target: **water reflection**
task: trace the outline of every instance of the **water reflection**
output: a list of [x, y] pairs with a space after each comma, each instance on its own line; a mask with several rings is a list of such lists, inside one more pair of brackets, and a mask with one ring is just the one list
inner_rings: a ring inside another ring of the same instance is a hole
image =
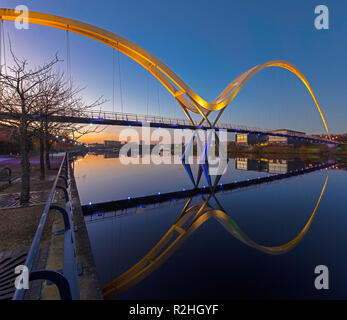
[[[298, 235], [288, 242], [278, 246], [264, 246], [252, 240], [225, 211], [218, 199], [213, 191], [206, 199], [202, 196], [204, 202], [200, 205], [194, 205], [189, 207], [192, 198], [188, 199], [178, 218], [166, 233], [154, 247], [137, 263], [122, 274], [101, 288], [105, 299], [113, 298], [135, 285], [147, 277], [168, 259], [188, 238], [193, 232], [210, 219], [216, 219], [229, 233], [242, 242], [251, 247], [270, 255], [278, 255], [286, 253], [294, 248], [302, 239], [308, 230], [314, 218], [319, 206], [325, 190], [328, 181], [329, 175], [327, 175], [322, 189], [313, 211], [309, 219]], [[209, 202], [214, 199], [218, 208], [215, 210]]]
[[311, 167], [315, 165], [313, 161], [306, 161], [295, 159], [297, 160], [277, 159], [265, 159], [263, 158], [258, 160], [254, 159], [246, 158], [237, 158], [235, 164], [236, 169], [239, 170], [253, 171], [264, 172], [275, 174], [287, 173], [292, 171], [299, 170], [302, 168]]
[[104, 158], [107, 159], [115, 159], [119, 158], [119, 151], [117, 152], [105, 152], [104, 154]]
[[[279, 183], [284, 186], [267, 189], [260, 187], [257, 198], [239, 194], [231, 200], [230, 196], [219, 192], [214, 188], [207, 194], [188, 199], [182, 204], [178, 201], [170, 201], [168, 209], [162, 205], [140, 206], [130, 210], [122, 210], [103, 214], [99, 220], [91, 217], [86, 217], [87, 224], [98, 269], [103, 285], [103, 292], [106, 298], [118, 297], [122, 293], [121, 297], [136, 298], [151, 298], [161, 287], [161, 280], [177, 283], [182, 275], [175, 267], [182, 258], [182, 253], [187, 258], [195, 252], [211, 252], [216, 260], [228, 253], [222, 250], [217, 253], [215, 249], [206, 247], [206, 239], [212, 237], [218, 239], [222, 233], [214, 227], [215, 221], [232, 235], [242, 243], [258, 252], [271, 256], [284, 256], [301, 242], [312, 224], [322, 200], [326, 190], [330, 171], [321, 170], [307, 179], [289, 183], [297, 178], [289, 178]], [[88, 176], [90, 185], [103, 181], [103, 175], [98, 178], [101, 172], [109, 176], [121, 173], [121, 179], [112, 179], [118, 183], [113, 185], [114, 189], [119, 186], [129, 194], [127, 181], [135, 171], [135, 178], [143, 195], [152, 194], [153, 186], [165, 172], [168, 183], [172, 190], [182, 189], [182, 185], [188, 187], [189, 181], [185, 175], [183, 168], [163, 166], [141, 166], [124, 168], [118, 162], [117, 155], [90, 155], [76, 164], [76, 171], [81, 181], [84, 171]], [[247, 181], [252, 178], [267, 177], [315, 168], [320, 169], [320, 160], [301, 160], [253, 159], [240, 157], [229, 161], [230, 168], [220, 181], [234, 181], [235, 177], [240, 181]], [[216, 283], [219, 283], [218, 293], [222, 297], [230, 297], [231, 293], [226, 293], [223, 284], [227, 287], [229, 276], [224, 268], [236, 268], [232, 264], [220, 265], [221, 271], [213, 274], [214, 263], [208, 262], [205, 269], [199, 262], [198, 267], [201, 273], [210, 271]], [[276, 230], [270, 222], [260, 226], [259, 221], [278, 220], [281, 212], [290, 214], [282, 232], [289, 239], [281, 242], [285, 244], [273, 245], [271, 238]], [[235, 247], [229, 239], [224, 239], [230, 251], [232, 247], [236, 256], [233, 263], [237, 265], [237, 260], [242, 260], [244, 251], [249, 257], [254, 256], [249, 252]], [[184, 285], [185, 291], [192, 298], [200, 297], [202, 292], [194, 292], [194, 284]], [[312, 236], [319, 247], [321, 233], [310, 234], [305, 251], [312, 253], [309, 243]], [[184, 271], [184, 276], [194, 278], [196, 271], [192, 262]], [[163, 297], [182, 297], [182, 290], [166, 292]], [[263, 232], [270, 237], [267, 241], [261, 240], [254, 230]], [[252, 289], [253, 294], [257, 296], [257, 285], [241, 284], [245, 288]], [[141, 174], [141, 168], [150, 176], [157, 171], [155, 176], [146, 181]], [[303, 252], [299, 250], [289, 261], [296, 261]], [[262, 207], [258, 198], [265, 195], [266, 199]], [[214, 293], [214, 297], [219, 296], [212, 290], [201, 297], [206, 297]], [[89, 166], [79, 167], [85, 160], [89, 161]], [[107, 200], [105, 192], [100, 202]], [[165, 274], [164, 269], [170, 268], [171, 272]], [[262, 214], [257, 217], [250, 210]], [[246, 202], [241, 207], [239, 198]], [[244, 276], [241, 271], [238, 276], [241, 280]], [[294, 281], [288, 275], [288, 283]], [[326, 209], [323, 204], [322, 218]], [[266, 276], [256, 281], [265, 281]], [[275, 279], [272, 287], [277, 288]], [[321, 221], [320, 214], [315, 220]], [[167, 260], [176, 252], [172, 260]], [[195, 246], [191, 245], [194, 238]], [[234, 194], [237, 189], [229, 193]]]

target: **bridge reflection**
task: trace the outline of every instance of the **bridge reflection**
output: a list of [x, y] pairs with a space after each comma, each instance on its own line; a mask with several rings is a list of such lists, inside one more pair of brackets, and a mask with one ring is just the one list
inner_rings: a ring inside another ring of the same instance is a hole
[[[276, 174], [225, 184], [219, 184], [220, 176], [216, 176], [214, 181], [211, 180], [207, 188], [201, 188], [198, 183], [192, 180], [194, 188], [186, 190], [131, 199], [127, 199], [83, 206], [84, 213], [90, 216], [93, 222], [93, 213], [103, 211], [122, 210], [133, 207], [166, 202], [175, 199], [187, 199], [178, 217], [161, 239], [135, 264], [102, 287], [102, 292], [105, 299], [112, 299], [134, 286], [150, 275], [158, 268], [196, 231], [204, 224], [211, 220], [217, 221], [224, 229], [241, 242], [252, 248], [269, 255], [279, 255], [284, 254], [293, 249], [303, 238], [309, 229], [317, 212], [327, 185], [329, 176], [329, 170], [319, 196], [311, 214], [304, 226], [294, 238], [284, 244], [276, 246], [267, 246], [253, 240], [239, 226], [232, 216], [223, 206], [217, 196], [222, 192], [245, 188], [264, 183], [269, 183], [307, 174], [319, 170], [337, 166], [332, 160], [325, 163], [315, 163], [311, 160], [300, 161], [264, 159], [257, 160], [237, 158], [235, 164], [236, 169], [245, 170], [261, 171]], [[199, 169], [200, 173], [204, 165], [209, 165], [205, 163], [200, 165]], [[199, 204], [192, 204], [194, 198], [194, 203], [199, 199]], [[209, 175], [206, 179], [212, 179]]]
[[[127, 210], [133, 208], [142, 208], [151, 205], [155, 205], [169, 203], [173, 201], [178, 201], [190, 197], [194, 197], [202, 195], [209, 195], [211, 192], [211, 188], [216, 195], [243, 189], [260, 186], [264, 184], [274, 183], [295, 177], [302, 176], [308, 173], [337, 166], [336, 162], [330, 161], [323, 163], [314, 162], [311, 160], [304, 161], [278, 160], [267, 159], [255, 160], [239, 158], [235, 162], [236, 169], [241, 170], [259, 171], [273, 173], [273, 175], [259, 177], [238, 181], [233, 181], [229, 183], [218, 183], [212, 187], [206, 186], [199, 187], [195, 186], [191, 189], [183, 189], [178, 191], [163, 193], [158, 193], [145, 196], [128, 198], [117, 200], [98, 203], [91, 203], [82, 206], [83, 214], [88, 217], [87, 222], [100, 219], [97, 216], [105, 217], [109, 217], [109, 212], [115, 212], [118, 210]], [[110, 153], [105, 153], [103, 157], [109, 157]], [[111, 159], [113, 156], [111, 153]]]
[[[278, 246], [264, 246], [254, 241], [240, 228], [235, 220], [225, 210], [222, 205], [216, 197], [215, 192], [211, 192], [208, 196], [201, 195], [203, 203], [199, 205], [190, 205], [193, 198], [189, 198], [185, 204], [178, 218], [166, 233], [150, 251], [140, 260], [126, 271], [101, 288], [105, 299], [111, 299], [117, 296], [126, 290], [132, 287], [147, 277], [161, 265], [188, 239], [190, 235], [206, 222], [211, 219], [215, 219], [231, 234], [237, 239], [247, 245], [255, 249], [270, 255], [277, 255], [284, 254], [291, 250], [301, 241], [308, 230], [316, 214], [326, 188], [328, 181], [329, 173], [326, 178], [316, 204], [310, 217], [303, 228], [293, 239], [288, 242]], [[218, 208], [214, 208], [210, 203], [213, 198]]]
[[[127, 270], [102, 287], [102, 292], [105, 299], [111, 299], [134, 286], [150, 275], [166, 261], [193, 233], [210, 220], [215, 220], [234, 237], [248, 246], [269, 255], [279, 255], [284, 254], [293, 249], [303, 238], [310, 227], [317, 212], [327, 185], [329, 176], [329, 170], [315, 206], [307, 222], [297, 235], [289, 241], [281, 245], [275, 246], [266, 246], [253, 240], [239, 226], [229, 212], [227, 212], [218, 198], [220, 192], [248, 187], [266, 182], [273, 182], [301, 175], [337, 165], [333, 162], [323, 163], [313, 163], [309, 161], [294, 162], [289, 160], [271, 160], [267, 159], [255, 160], [238, 158], [235, 165], [236, 169], [275, 172], [273, 175], [226, 184], [218, 184], [220, 176], [217, 176], [215, 182], [211, 182], [208, 188], [199, 188], [195, 182], [193, 189], [171, 193], [137, 198], [130, 200], [128, 199], [93, 205], [83, 206], [85, 214], [91, 214], [97, 210], [108, 209], [114, 210], [135, 207], [142, 203], [148, 204], [168, 201], [173, 198], [186, 198], [185, 204], [178, 217], [161, 239], [136, 263]], [[192, 204], [193, 198], [195, 202], [198, 198], [200, 203]]]

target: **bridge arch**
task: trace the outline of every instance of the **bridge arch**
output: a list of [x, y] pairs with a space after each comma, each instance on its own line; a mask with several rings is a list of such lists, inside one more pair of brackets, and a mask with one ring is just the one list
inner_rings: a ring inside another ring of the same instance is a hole
[[182, 108], [189, 120], [193, 122], [188, 110], [194, 113], [201, 114], [204, 120], [209, 123], [207, 117], [212, 111], [223, 110], [236, 96], [245, 83], [258, 72], [263, 69], [269, 67], [277, 67], [286, 69], [296, 75], [305, 85], [312, 97], [318, 110], [327, 133], [330, 139], [329, 131], [322, 111], [318, 101], [308, 81], [298, 68], [286, 61], [282, 60], [273, 60], [256, 66], [247, 71], [230, 83], [216, 99], [211, 103], [206, 101], [195, 92], [177, 75], [168, 67], [158, 59], [142, 48], [128, 40], [111, 32], [86, 23], [71, 19], [53, 15], [30, 11], [26, 12], [22, 15], [23, 11], [0, 8], [0, 16], [1, 20], [15, 21], [21, 15], [20, 19], [25, 22], [42, 25], [73, 32], [93, 39], [103, 43], [121, 52], [138, 63], [150, 72], [174, 97]]

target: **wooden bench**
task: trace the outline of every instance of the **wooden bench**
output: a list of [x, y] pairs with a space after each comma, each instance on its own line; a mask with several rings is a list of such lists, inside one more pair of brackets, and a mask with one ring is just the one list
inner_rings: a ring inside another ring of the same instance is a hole
[[16, 177], [12, 176], [12, 170], [8, 167], [6, 167], [0, 170], [0, 181], [7, 181], [10, 185], [15, 178], [16, 180]]

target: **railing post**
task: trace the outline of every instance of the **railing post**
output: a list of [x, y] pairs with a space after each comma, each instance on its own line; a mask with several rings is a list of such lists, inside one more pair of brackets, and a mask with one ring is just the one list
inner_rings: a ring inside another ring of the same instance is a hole
[[39, 280], [43, 279], [44, 280], [48, 280], [54, 283], [57, 287], [59, 291], [60, 297], [63, 300], [72, 300], [71, 289], [68, 281], [63, 275], [56, 271], [48, 270], [36, 270], [32, 272], [31, 271], [29, 281]]

